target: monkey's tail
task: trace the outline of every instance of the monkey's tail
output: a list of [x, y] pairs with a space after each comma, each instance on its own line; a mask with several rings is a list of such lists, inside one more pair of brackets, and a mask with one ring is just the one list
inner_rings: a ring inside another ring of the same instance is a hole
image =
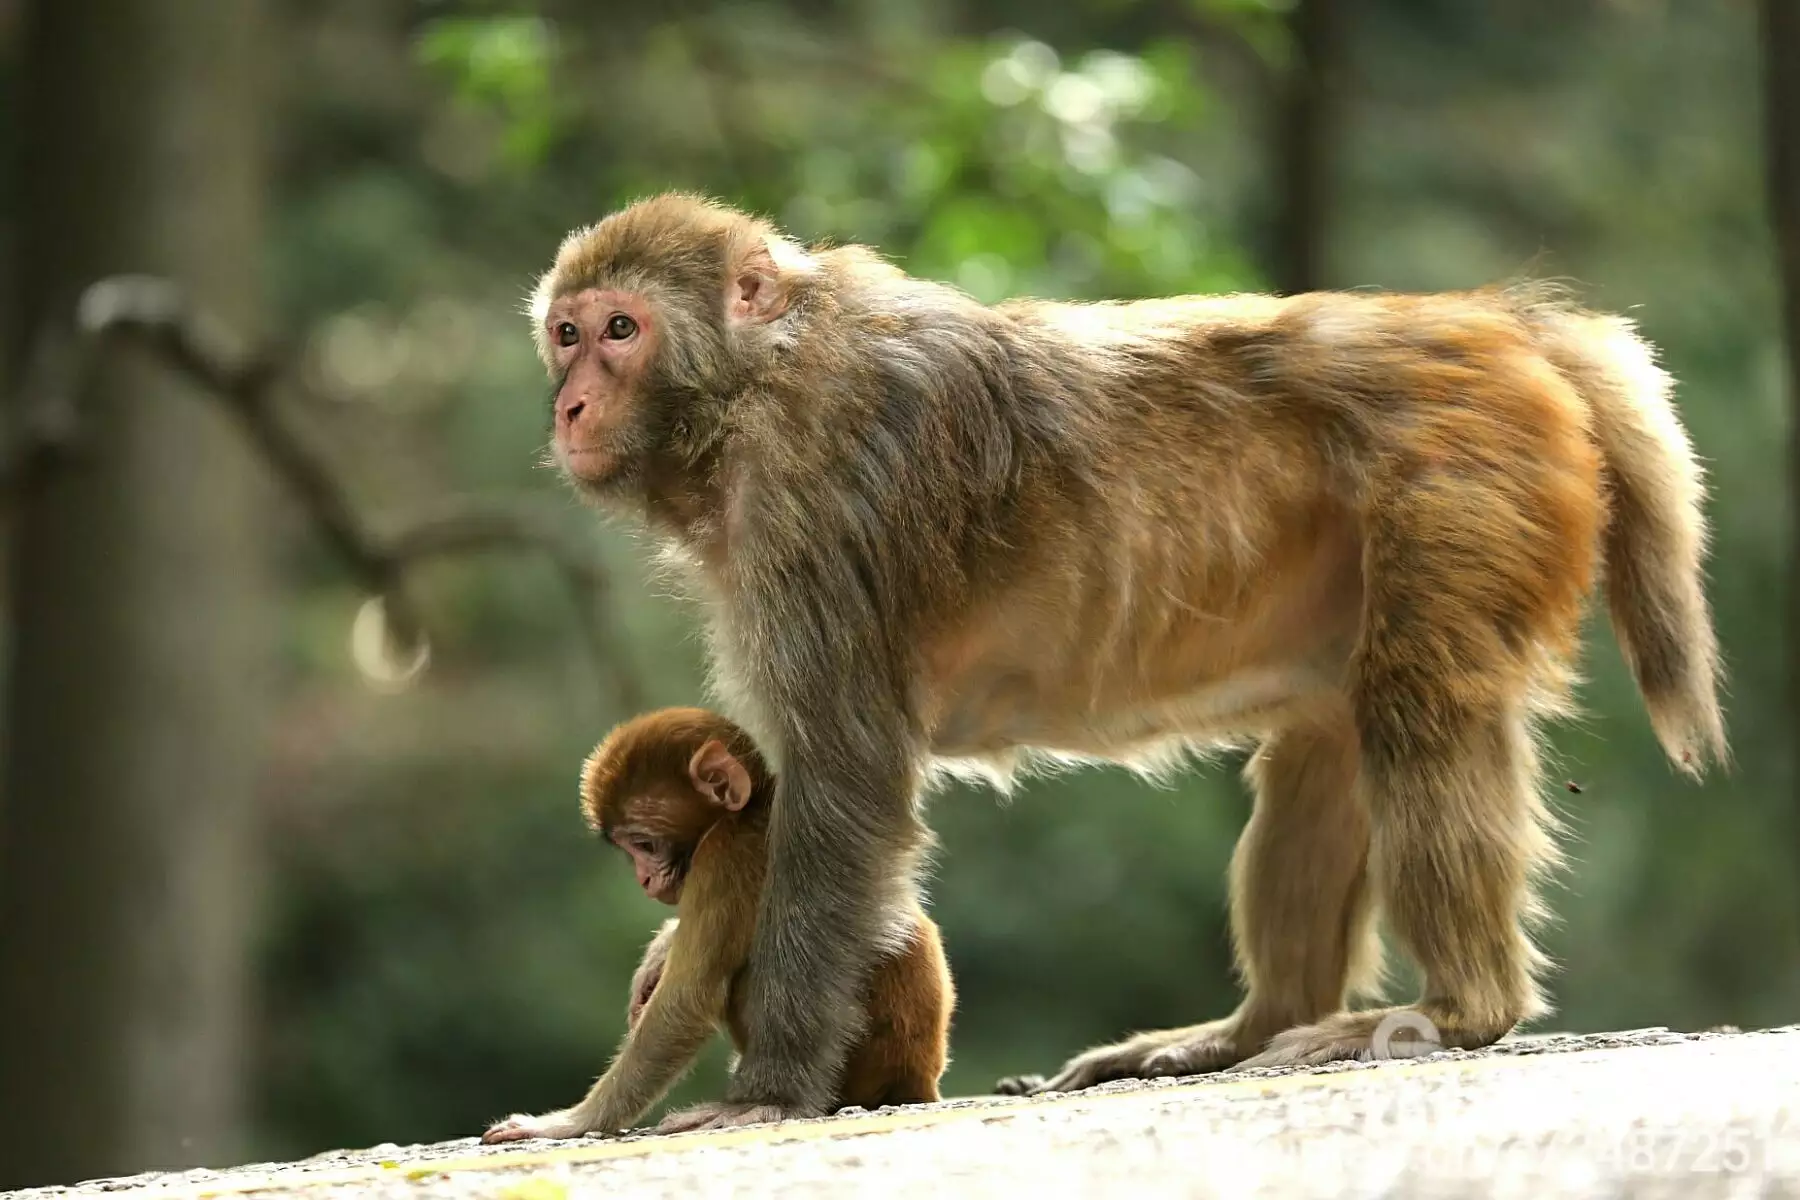
[[1660, 742], [1679, 770], [1697, 779], [1709, 760], [1728, 766], [1729, 754], [1718, 697], [1721, 678], [1719, 651], [1702, 582], [1708, 534], [1703, 511], [1703, 473], [1671, 401], [1672, 379], [1656, 364], [1654, 351], [1628, 320], [1556, 307], [1530, 314], [1545, 334], [1550, 359], [1573, 382], [1590, 407], [1610, 491], [1610, 515], [1604, 538], [1605, 586], [1615, 634], [1641, 691]]

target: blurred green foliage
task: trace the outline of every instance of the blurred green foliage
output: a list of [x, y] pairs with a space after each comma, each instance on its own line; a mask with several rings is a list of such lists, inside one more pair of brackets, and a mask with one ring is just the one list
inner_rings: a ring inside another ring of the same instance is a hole
[[[1249, 0], [694, 3], [642, 6], [338, 2], [295, 7], [284, 89], [271, 276], [283, 327], [306, 332], [305, 369], [338, 400], [310, 416], [352, 469], [371, 509], [405, 511], [447, 492], [528, 492], [565, 513], [617, 571], [617, 616], [654, 704], [702, 699], [703, 663], [692, 614], [649, 570], [638, 538], [579, 509], [539, 464], [548, 411], [519, 304], [564, 231], [650, 190], [696, 187], [765, 212], [806, 238], [862, 240], [977, 295], [1131, 296], [1258, 287], [1255, 247], [1269, 238], [1268, 101], [1288, 60], [1278, 5]], [[1528, 270], [1574, 276], [1595, 303], [1638, 315], [1684, 383], [1681, 403], [1717, 484], [1714, 596], [1730, 662], [1737, 772], [1696, 789], [1664, 766], [1602, 621], [1596, 622], [1589, 718], [1554, 735], [1574, 861], [1549, 938], [1563, 1028], [1791, 1021], [1800, 997], [1792, 763], [1780, 633], [1787, 520], [1768, 246], [1761, 228], [1749, 11], [1673, 0], [1531, 0], [1514, 5], [1380, 0], [1355, 7], [1332, 242], [1335, 284], [1460, 287]], [[466, 1135], [500, 1113], [568, 1102], [602, 1065], [623, 1025], [624, 983], [661, 913], [584, 831], [574, 804], [576, 766], [610, 721], [552, 575], [536, 566], [481, 562], [434, 567], [423, 590], [439, 640], [435, 669], [414, 692], [377, 696], [355, 677], [343, 648], [353, 598], [330, 561], [294, 530], [285, 712], [270, 749], [272, 907], [267, 929], [260, 1132], [267, 1153]], [[980, 1091], [999, 1073], [1045, 1068], [1099, 1038], [1224, 1014], [1233, 1003], [1224, 871], [1247, 805], [1229, 759], [1162, 790], [1102, 769], [1035, 781], [1010, 802], [954, 788], [932, 801], [942, 847], [932, 891], [961, 992], [950, 1090]], [[717, 1050], [683, 1096], [721, 1085]]]
[[456, 103], [487, 109], [504, 123], [500, 145], [505, 163], [524, 171], [539, 164], [555, 133], [550, 67], [553, 44], [550, 27], [535, 14], [490, 18], [442, 18], [432, 21], [417, 38], [418, 61], [452, 79]]

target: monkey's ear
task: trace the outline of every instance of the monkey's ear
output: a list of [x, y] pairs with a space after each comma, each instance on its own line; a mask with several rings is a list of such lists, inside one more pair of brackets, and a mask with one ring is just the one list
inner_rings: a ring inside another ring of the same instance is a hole
[[738, 263], [727, 297], [727, 312], [734, 321], [765, 323], [781, 316], [787, 305], [781, 286], [779, 269], [767, 246], [759, 241]]
[[742, 810], [750, 799], [752, 787], [748, 771], [723, 743], [715, 739], [707, 741], [690, 759], [689, 771], [692, 782], [701, 793], [720, 806], [732, 811]]
[[733, 321], [764, 323], [777, 319], [786, 312], [790, 298], [790, 285], [796, 276], [810, 273], [817, 266], [803, 250], [775, 235], [765, 235], [756, 238], [738, 259], [727, 294], [727, 313]]

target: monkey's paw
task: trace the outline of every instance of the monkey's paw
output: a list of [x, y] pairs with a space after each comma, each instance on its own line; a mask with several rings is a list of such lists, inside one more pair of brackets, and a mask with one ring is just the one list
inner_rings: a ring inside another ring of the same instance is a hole
[[1445, 1048], [1476, 1049], [1490, 1045], [1513, 1027], [1514, 1022], [1501, 1019], [1471, 1020], [1435, 1004], [1428, 1009], [1406, 1006], [1334, 1014], [1317, 1023], [1285, 1030], [1270, 1040], [1265, 1050], [1242, 1064], [1246, 1067], [1280, 1067], [1317, 1065], [1340, 1060], [1375, 1061], [1422, 1056]]
[[531, 1139], [572, 1139], [584, 1136], [586, 1130], [563, 1113], [552, 1113], [539, 1116], [516, 1114], [491, 1126], [481, 1137], [481, 1143], [492, 1144]]
[[1214, 1072], [1239, 1063], [1255, 1051], [1257, 1044], [1244, 1034], [1236, 1018], [1177, 1029], [1143, 1033], [1115, 1044], [1094, 1048], [1070, 1060], [1056, 1075], [1046, 1078], [1027, 1074], [999, 1080], [994, 1090], [1004, 1095], [1031, 1095], [1082, 1090], [1106, 1082], [1124, 1079], [1175, 1077]]
[[822, 1116], [819, 1111], [792, 1109], [770, 1104], [718, 1102], [702, 1104], [668, 1114], [658, 1125], [657, 1132], [663, 1134], [727, 1128], [770, 1123], [786, 1120]]
[[1013, 1096], [1028, 1096], [1042, 1090], [1047, 1078], [1040, 1074], [1023, 1074], [1004, 1077], [996, 1082], [993, 1089], [995, 1094]]

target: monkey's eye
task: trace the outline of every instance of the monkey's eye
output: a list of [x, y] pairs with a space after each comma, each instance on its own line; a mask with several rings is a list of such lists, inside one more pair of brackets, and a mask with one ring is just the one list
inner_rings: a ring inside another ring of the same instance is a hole
[[638, 325], [630, 316], [620, 313], [612, 316], [606, 328], [606, 337], [613, 340], [624, 340], [629, 338], [637, 332]]
[[629, 848], [645, 855], [654, 856], [656, 852], [656, 843], [651, 839], [643, 837], [634, 837], [627, 840]]
[[572, 322], [559, 322], [555, 328], [555, 334], [558, 345], [564, 347], [574, 346], [579, 340], [579, 329]]

